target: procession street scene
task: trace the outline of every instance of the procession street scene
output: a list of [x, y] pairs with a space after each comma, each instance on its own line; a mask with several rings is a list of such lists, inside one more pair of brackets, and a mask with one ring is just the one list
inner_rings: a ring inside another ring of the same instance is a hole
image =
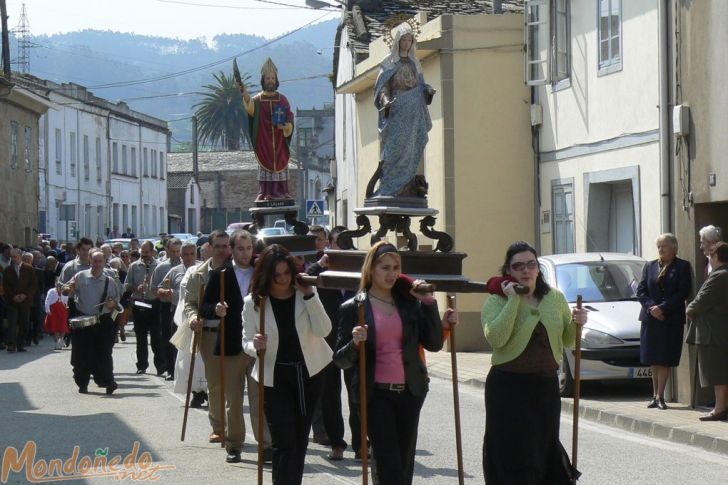
[[0, 0], [2, 39], [0, 90], [0, 461], [0, 483], [92, 483], [106, 481], [190, 483], [411, 485], [485, 483], [491, 485], [644, 484], [728, 484], [728, 191], [722, 132], [726, 59], [713, 46], [727, 43], [728, 4], [717, 0], [469, 0], [296, 0], [69, 2]]

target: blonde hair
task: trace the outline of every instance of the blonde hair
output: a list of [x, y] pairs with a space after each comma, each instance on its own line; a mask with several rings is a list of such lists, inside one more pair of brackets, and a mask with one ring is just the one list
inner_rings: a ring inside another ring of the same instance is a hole
[[[359, 290], [361, 292], [367, 292], [372, 285], [372, 274], [375, 266], [385, 255], [389, 255], [393, 257], [397, 263], [401, 266], [401, 256], [394, 246], [390, 243], [385, 241], [380, 241], [370, 248], [366, 256], [361, 269], [361, 278]], [[384, 246], [392, 246], [394, 250], [381, 253], [377, 256], [378, 250]]]

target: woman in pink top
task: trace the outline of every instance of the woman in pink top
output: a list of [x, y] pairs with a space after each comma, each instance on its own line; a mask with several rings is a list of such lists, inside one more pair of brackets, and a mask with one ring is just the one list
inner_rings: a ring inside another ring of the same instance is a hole
[[[420, 344], [429, 351], [439, 351], [443, 345], [443, 324], [440, 319], [437, 304], [431, 293], [398, 292], [395, 285], [401, 284], [401, 257], [394, 245], [380, 241], [370, 249], [362, 266], [360, 292], [342, 305], [339, 335], [334, 356], [335, 364], [344, 369], [354, 367], [352, 387], [355, 391], [354, 400], [360, 403], [358, 362], [359, 342], [366, 341], [366, 365], [368, 420], [368, 430], [380, 485], [403, 485], [412, 483], [419, 416], [428, 388], [427, 370], [418, 353]], [[365, 305], [366, 325], [360, 326], [358, 320], [358, 306], [361, 302]], [[447, 309], [444, 320], [449, 323], [457, 323], [457, 312]]]

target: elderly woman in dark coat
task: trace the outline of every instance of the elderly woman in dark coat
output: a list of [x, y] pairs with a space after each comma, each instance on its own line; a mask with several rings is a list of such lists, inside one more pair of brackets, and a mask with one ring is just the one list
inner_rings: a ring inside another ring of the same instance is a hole
[[688, 328], [687, 343], [695, 345], [697, 350], [700, 383], [703, 387], [714, 386], [715, 394], [715, 408], [708, 414], [700, 417], [700, 421], [715, 421], [728, 419], [728, 244], [720, 241], [713, 249], [710, 259], [710, 263], [713, 269], [707, 279], [703, 284], [694, 300], [687, 307], [687, 317], [691, 320]]
[[671, 367], [678, 367], [682, 348], [685, 319], [685, 302], [690, 292], [692, 284], [692, 275], [690, 263], [677, 257], [678, 244], [674, 234], [667, 233], [659, 236], [656, 241], [659, 258], [645, 265], [642, 279], [637, 290], [637, 295], [642, 306], [639, 318], [642, 323], [640, 345], [640, 360], [642, 364], [650, 366], [652, 371], [653, 396], [647, 407], [652, 408], [667, 409], [664, 399], [664, 392]]

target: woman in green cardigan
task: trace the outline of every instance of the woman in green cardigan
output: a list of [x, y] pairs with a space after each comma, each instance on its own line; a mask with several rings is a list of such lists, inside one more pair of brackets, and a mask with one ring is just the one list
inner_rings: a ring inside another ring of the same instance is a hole
[[[574, 345], [575, 324], [583, 325], [587, 319], [585, 310], [571, 310], [564, 296], [559, 290], [548, 285], [540, 272], [536, 250], [525, 241], [517, 241], [508, 248], [501, 272], [505, 279], [501, 286], [502, 294], [492, 294], [484, 305], [481, 316], [485, 335], [493, 350], [491, 360], [492, 366], [487, 378], [485, 391], [486, 427], [483, 451], [483, 466], [486, 483], [490, 485], [505, 484], [570, 484], [572, 474], [577, 473], [569, 463], [569, 459], [559, 440], [560, 401], [557, 376], [558, 363], [564, 347]], [[516, 293], [517, 284], [525, 288], [521, 294]]]

